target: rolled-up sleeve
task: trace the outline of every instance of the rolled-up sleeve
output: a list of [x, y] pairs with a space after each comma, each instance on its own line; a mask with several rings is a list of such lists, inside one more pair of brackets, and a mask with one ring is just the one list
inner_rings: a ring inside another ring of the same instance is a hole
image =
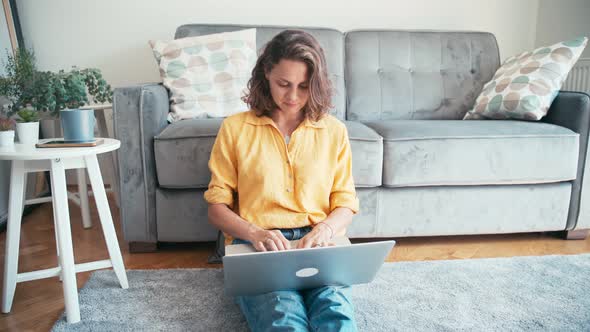
[[345, 127], [344, 128], [339, 144], [336, 168], [334, 180], [330, 195], [330, 212], [339, 207], [346, 207], [352, 210], [355, 215], [359, 210], [359, 201], [356, 194], [352, 173], [352, 156], [348, 133]]
[[232, 137], [232, 132], [224, 119], [212, 149], [208, 165], [211, 173], [211, 180], [208, 186], [208, 190], [204, 193], [204, 197], [207, 202], [211, 204], [215, 204], [222, 203], [228, 205], [230, 209], [233, 209], [234, 201], [234, 194], [237, 188], [237, 165], [235, 155], [235, 146]]

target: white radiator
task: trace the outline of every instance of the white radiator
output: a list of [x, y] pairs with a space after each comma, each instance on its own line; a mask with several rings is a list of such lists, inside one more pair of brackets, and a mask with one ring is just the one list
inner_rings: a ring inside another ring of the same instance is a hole
[[584, 92], [590, 94], [590, 58], [580, 58], [573, 68], [572, 68], [561, 89], [561, 90], [574, 91], [579, 91]]

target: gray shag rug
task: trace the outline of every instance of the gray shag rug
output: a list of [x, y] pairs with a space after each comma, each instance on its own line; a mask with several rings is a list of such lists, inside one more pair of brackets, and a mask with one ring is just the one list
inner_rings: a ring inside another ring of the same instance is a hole
[[[590, 331], [590, 254], [578, 255], [522, 257], [483, 259], [385, 263], [373, 283], [354, 286], [353, 297], [359, 331], [504, 331], [508, 330], [555, 331]], [[135, 270], [128, 270], [129, 290], [120, 289], [115, 275], [111, 270], [95, 271], [79, 294], [82, 322], [68, 325], [63, 315], [55, 324], [53, 331], [236, 331], [248, 330], [238, 306], [223, 291], [223, 270], [216, 268], [206, 269]]]

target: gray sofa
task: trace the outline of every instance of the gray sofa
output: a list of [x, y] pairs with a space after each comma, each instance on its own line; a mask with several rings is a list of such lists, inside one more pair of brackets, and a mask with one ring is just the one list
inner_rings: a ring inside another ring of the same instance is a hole
[[[350, 238], [366, 238], [559, 231], [578, 236], [590, 227], [590, 202], [581, 200], [590, 190], [584, 175], [589, 166], [586, 161], [590, 120], [590, 96], [575, 92], [560, 92], [546, 117], [540, 122], [510, 121], [461, 121], [463, 116], [472, 106], [484, 83], [491, 79], [500, 62], [496, 39], [492, 34], [483, 32], [408, 31], [390, 30], [351, 31], [344, 33], [332, 29], [304, 28], [318, 39], [327, 56], [330, 74], [337, 91], [333, 98], [333, 114], [345, 123], [348, 129], [353, 157], [353, 174], [361, 207], [348, 231]], [[161, 84], [153, 83], [115, 89], [114, 97], [114, 124], [116, 137], [122, 141], [119, 162], [121, 198], [120, 212], [125, 237], [133, 251], [154, 250], [159, 242], [215, 241], [218, 233], [207, 221], [207, 204], [202, 197], [210, 178], [208, 166], [209, 155], [222, 119], [188, 120], [168, 125], [166, 118], [169, 108], [169, 94]], [[175, 38], [242, 29], [253, 26], [192, 24], [179, 26]], [[256, 26], [258, 48], [286, 27]]]

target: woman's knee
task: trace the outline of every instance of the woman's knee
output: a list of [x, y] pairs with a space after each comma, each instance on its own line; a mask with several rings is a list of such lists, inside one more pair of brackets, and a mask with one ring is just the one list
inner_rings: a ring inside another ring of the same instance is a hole
[[305, 307], [302, 296], [296, 291], [276, 291], [268, 293], [252, 296], [242, 296], [236, 297], [236, 301], [240, 307], [249, 325], [252, 330], [265, 330], [269, 328], [287, 327], [291, 326], [300, 328], [302, 330], [307, 330], [309, 326]]
[[348, 286], [325, 286], [305, 291], [304, 296], [306, 303], [309, 302], [322, 301], [328, 301], [352, 303], [351, 299], [352, 295], [352, 287]]
[[284, 312], [292, 310], [300, 310], [305, 307], [302, 296], [296, 291], [276, 291], [257, 295], [241, 296], [236, 296], [236, 303], [241, 306], [243, 311], [256, 312], [267, 312], [277, 311]]
[[351, 287], [340, 287], [328, 286], [311, 290], [304, 295], [311, 327], [313, 329], [321, 330], [325, 329], [339, 331], [356, 331], [356, 322], [354, 316], [354, 308], [351, 299]]

